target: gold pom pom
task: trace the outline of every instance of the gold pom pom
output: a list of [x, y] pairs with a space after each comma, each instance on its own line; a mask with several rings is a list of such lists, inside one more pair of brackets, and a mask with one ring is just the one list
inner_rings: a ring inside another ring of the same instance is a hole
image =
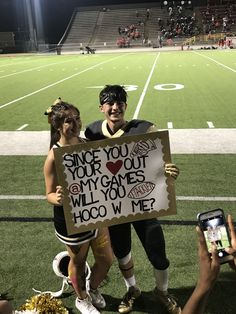
[[[62, 301], [57, 299], [53, 297], [48, 293], [44, 293], [46, 294], [41, 294], [33, 296], [28, 300], [26, 300], [26, 303], [21, 306], [19, 310], [24, 312], [25, 311], [30, 311], [35, 312], [39, 314], [69, 314], [68, 310], [63, 306]], [[16, 312], [19, 313], [21, 312]]]

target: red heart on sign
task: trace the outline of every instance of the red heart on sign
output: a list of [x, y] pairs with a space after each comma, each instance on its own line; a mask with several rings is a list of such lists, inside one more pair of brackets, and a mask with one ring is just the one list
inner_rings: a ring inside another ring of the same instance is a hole
[[118, 160], [115, 162], [108, 162], [107, 161], [106, 166], [110, 172], [114, 175], [119, 171], [123, 164], [122, 160]]

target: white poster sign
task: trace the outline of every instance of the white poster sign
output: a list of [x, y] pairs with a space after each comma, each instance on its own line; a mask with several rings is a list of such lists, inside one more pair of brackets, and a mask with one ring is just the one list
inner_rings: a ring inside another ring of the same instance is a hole
[[63, 186], [65, 192], [64, 211], [68, 233], [73, 234], [101, 227], [132, 221], [139, 220], [172, 214], [176, 214], [176, 207], [174, 185], [174, 179], [165, 174], [164, 165], [171, 162], [168, 131], [161, 131], [146, 134], [109, 139], [70, 146], [55, 148], [54, 151], [59, 184]]

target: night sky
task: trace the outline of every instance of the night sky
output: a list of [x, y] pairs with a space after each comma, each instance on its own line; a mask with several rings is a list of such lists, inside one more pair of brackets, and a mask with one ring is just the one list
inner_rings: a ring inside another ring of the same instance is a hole
[[[137, 0], [36, 0], [40, 1], [43, 15], [43, 19], [45, 36], [46, 42], [54, 43], [58, 43], [66, 28], [71, 17], [73, 11], [75, 7], [82, 6], [89, 6], [93, 5], [106, 6], [113, 4], [142, 3], [155, 2], [155, 0], [151, 1]], [[20, 32], [18, 31], [24, 32], [26, 27], [22, 23], [21, 8], [20, 4], [21, 0], [0, 0], [0, 31], [12, 31], [15, 33]], [[156, 0], [156, 2], [160, 2], [160, 0]]]

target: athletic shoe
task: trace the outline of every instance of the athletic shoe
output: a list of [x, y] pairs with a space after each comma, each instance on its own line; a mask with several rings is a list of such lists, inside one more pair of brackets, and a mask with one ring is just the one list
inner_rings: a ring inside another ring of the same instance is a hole
[[175, 299], [172, 295], [168, 294], [168, 293], [166, 294], [161, 291], [156, 287], [154, 290], [154, 294], [162, 304], [166, 307], [167, 311], [171, 314], [179, 314], [181, 313], [181, 309], [178, 305]]
[[82, 313], [80, 314], [100, 314], [100, 312], [95, 308], [91, 302], [91, 300], [89, 296], [87, 298], [82, 300], [77, 297], [75, 303], [76, 308]]
[[92, 300], [92, 304], [99, 309], [104, 309], [106, 307], [106, 303], [104, 298], [101, 294], [98, 289], [90, 289], [88, 292]]
[[136, 298], [138, 298], [141, 294], [141, 292], [139, 288], [135, 286], [131, 286], [127, 292], [124, 296], [118, 308], [118, 312], [124, 314], [122, 313], [127, 313], [131, 312], [133, 308], [133, 304]]

